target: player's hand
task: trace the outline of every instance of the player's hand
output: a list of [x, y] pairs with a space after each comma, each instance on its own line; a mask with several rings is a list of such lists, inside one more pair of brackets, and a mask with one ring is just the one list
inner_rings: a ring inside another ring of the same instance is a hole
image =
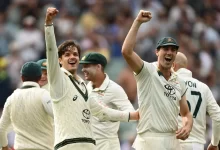
[[219, 150], [218, 147], [219, 146], [214, 146], [210, 143], [207, 149], [208, 150]]
[[187, 126], [185, 126], [181, 128], [176, 131], [176, 138], [179, 139], [184, 140], [188, 138], [190, 134], [191, 128]]
[[136, 21], [140, 22], [141, 23], [147, 22], [151, 20], [152, 17], [151, 12], [142, 10], [141, 9], [136, 19]]
[[139, 110], [137, 110], [133, 112], [130, 112], [130, 120], [139, 120], [140, 116], [139, 115]]
[[7, 146], [6, 147], [2, 147], [2, 149], [0, 150], [13, 150]]
[[59, 11], [55, 8], [51, 7], [50, 6], [47, 10], [46, 15], [45, 24], [47, 25], [51, 25], [54, 17], [56, 16]]

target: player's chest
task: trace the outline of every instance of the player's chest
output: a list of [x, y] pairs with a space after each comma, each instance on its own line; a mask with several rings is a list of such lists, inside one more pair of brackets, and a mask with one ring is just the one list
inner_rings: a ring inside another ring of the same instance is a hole
[[160, 76], [158, 77], [154, 80], [154, 87], [156, 91], [157, 91], [159, 96], [163, 99], [165, 99], [177, 101], [181, 99], [181, 93], [182, 89], [181, 88], [180, 83], [179, 81], [175, 79], [176, 80], [167, 80], [163, 77]]

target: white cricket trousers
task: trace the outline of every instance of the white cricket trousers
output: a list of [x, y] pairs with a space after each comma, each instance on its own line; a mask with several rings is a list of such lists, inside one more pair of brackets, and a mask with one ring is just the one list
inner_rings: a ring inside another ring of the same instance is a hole
[[175, 133], [144, 133], [144, 135], [140, 135], [138, 134], [136, 138], [132, 147], [136, 149], [137, 150], [181, 150], [180, 145], [180, 143], [178, 139], [176, 139]]
[[110, 139], [96, 139], [96, 150], [120, 150], [120, 143], [118, 138], [114, 138]]
[[181, 150], [204, 150], [204, 144], [198, 143], [186, 142], [188, 143], [182, 142], [180, 142]]
[[94, 144], [90, 143], [74, 143], [72, 144], [68, 144], [64, 146], [59, 148], [58, 150], [96, 150], [96, 146]]

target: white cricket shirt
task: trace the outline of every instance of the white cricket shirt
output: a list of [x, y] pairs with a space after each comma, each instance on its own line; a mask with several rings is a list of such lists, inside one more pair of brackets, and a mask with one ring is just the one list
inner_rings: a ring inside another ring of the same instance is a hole
[[[134, 109], [127, 96], [123, 88], [113, 81], [108, 78], [110, 77], [106, 74], [104, 75], [106, 75], [105, 79], [100, 87], [98, 88], [93, 89], [92, 87], [92, 83], [90, 81], [87, 85], [87, 88], [89, 93], [89, 97], [94, 97], [94, 99], [99, 100], [104, 103], [107, 107], [118, 110], [127, 111], [134, 111]], [[117, 133], [119, 129], [120, 122], [109, 122], [111, 121], [104, 122], [100, 122], [98, 117], [93, 116], [92, 119], [92, 125], [94, 134], [96, 139], [99, 139], [118, 138], [118, 134]]]
[[[194, 120], [192, 130], [189, 137], [186, 140], [182, 141], [181, 139], [181, 142], [194, 142], [204, 144], [206, 143], [205, 137], [206, 129], [206, 113], [207, 111], [213, 121], [217, 122], [218, 126], [218, 131], [217, 130], [214, 132], [218, 132], [219, 137], [218, 136], [218, 140], [214, 143], [218, 143], [220, 139], [220, 109], [213, 96], [211, 91], [207, 85], [192, 77], [192, 72], [184, 68], [180, 68], [177, 72], [184, 80], [186, 85], [188, 89], [186, 93], [186, 97], [189, 108], [192, 114]], [[180, 115], [179, 118], [179, 128], [182, 127], [182, 123]]]
[[[48, 81], [50, 89], [50, 94], [52, 98], [53, 104], [55, 132], [55, 145], [64, 146], [68, 144], [72, 144], [74, 149], [74, 143], [69, 143], [72, 141], [81, 140], [87, 138], [93, 139], [93, 135], [91, 123], [91, 114], [98, 116], [103, 121], [111, 119], [126, 121], [130, 117], [128, 112], [125, 113], [114, 110], [107, 109], [103, 106], [98, 103], [101, 103], [93, 99], [87, 99], [87, 89], [85, 84], [83, 80], [79, 77], [80, 81], [74, 80], [72, 74], [63, 68], [61, 70], [58, 61], [58, 49], [57, 49], [53, 26], [46, 26], [45, 29], [45, 34], [47, 54], [47, 62]], [[85, 147], [82, 147], [82, 150], [86, 149], [88, 144], [89, 148], [91, 143], [84, 142]], [[71, 76], [72, 82], [70, 79]]]
[[12, 125], [13, 129], [15, 133], [15, 142], [14, 149], [42, 149], [53, 150], [54, 139], [53, 119], [47, 112], [47, 109], [51, 109], [50, 97], [48, 91], [41, 89], [37, 83], [33, 82], [24, 82], [21, 86], [32, 86], [34, 87], [23, 89], [17, 89], [13, 92], [11, 96], [9, 96], [5, 104], [2, 116], [0, 120], [0, 145], [4, 146], [8, 145], [7, 136], [7, 129]]
[[139, 109], [140, 119], [137, 128], [137, 134], [143, 134], [148, 132], [157, 133], [174, 133], [178, 128], [178, 120], [177, 120], [179, 112], [179, 102], [186, 91], [186, 89], [183, 79], [182, 81], [174, 71], [168, 81], [158, 71], [156, 63], [149, 63], [144, 61], [143, 67], [140, 73], [135, 76], [137, 83], [138, 97]]

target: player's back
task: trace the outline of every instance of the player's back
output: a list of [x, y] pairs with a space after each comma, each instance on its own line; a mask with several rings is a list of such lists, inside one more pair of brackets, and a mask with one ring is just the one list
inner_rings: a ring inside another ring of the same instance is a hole
[[42, 97], [46, 91], [47, 90], [41, 89], [39, 88], [41, 87], [32, 87], [34, 88], [22, 89], [18, 89], [14, 91], [14, 92], [9, 98], [11, 102], [10, 104], [11, 106], [11, 119], [13, 127], [16, 133], [15, 142], [15, 148], [21, 149], [23, 148], [27, 148], [52, 149], [53, 147], [53, 128], [52, 124], [53, 120], [52, 117], [49, 116], [44, 109], [42, 102]]
[[[205, 139], [206, 125], [206, 112], [212, 113], [211, 112], [210, 108], [209, 106], [212, 100], [214, 99], [208, 86], [205, 84], [194, 78], [192, 78], [191, 72], [186, 73], [183, 69], [181, 70], [180, 68], [181, 71], [178, 70], [178, 74], [184, 79], [187, 89], [188, 88], [186, 93], [186, 97], [188, 105], [193, 117], [193, 125], [192, 130], [189, 137], [184, 141], [180, 141], [183, 142], [194, 142], [204, 144], [206, 143]], [[181, 117], [179, 117], [178, 122], [179, 128], [183, 126], [182, 125]]]

